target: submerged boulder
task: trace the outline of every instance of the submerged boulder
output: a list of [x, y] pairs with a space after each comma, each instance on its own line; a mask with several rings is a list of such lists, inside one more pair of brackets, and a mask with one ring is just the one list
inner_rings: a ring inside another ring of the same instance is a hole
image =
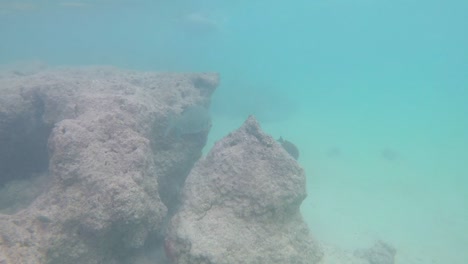
[[[163, 137], [169, 113], [193, 105], [209, 105], [211, 95], [217, 86], [218, 74], [182, 74], [127, 71], [109, 67], [74, 68], [49, 69], [28, 75], [7, 72], [0, 75], [0, 197], [21, 201], [2, 204], [0, 216], [0, 263], [99, 264], [142, 263], [134, 260], [141, 259], [144, 251], [158, 252], [158, 247], [162, 250], [163, 244], [160, 235], [164, 230], [169, 211], [174, 206], [168, 193], [175, 189], [173, 181], [183, 182], [193, 164], [200, 157], [204, 142], [190, 140], [171, 142]], [[31, 192], [39, 177], [45, 177], [48, 184], [32, 197], [15, 194], [14, 190], [18, 192]], [[152, 263], [157, 258], [152, 255]]]
[[367, 249], [362, 249], [354, 251], [354, 255], [359, 258], [367, 260], [369, 264], [395, 264], [395, 257], [397, 252], [395, 248], [391, 245], [383, 241], [380, 240], [375, 242], [373, 246]]
[[194, 263], [285, 263], [310, 264], [317, 263], [323, 254], [309, 234], [309, 230], [302, 218], [299, 208], [306, 195], [304, 170], [291, 158], [273, 138], [263, 132], [254, 117], [249, 117], [242, 127], [217, 142], [206, 158], [197, 162], [187, 178], [182, 194], [182, 204], [180, 209], [172, 219], [166, 237], [166, 253], [173, 263], [183, 264]]

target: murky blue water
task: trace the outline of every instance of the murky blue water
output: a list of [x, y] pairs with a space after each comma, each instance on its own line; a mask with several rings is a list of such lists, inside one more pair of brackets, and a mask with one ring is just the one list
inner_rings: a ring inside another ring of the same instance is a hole
[[468, 262], [468, 113], [468, 2], [463, 0], [379, 0], [221, 1], [47, 1], [19, 1], [1, 0], [0, 5], [0, 63], [37, 60], [52, 65], [76, 65], [105, 64], [134, 69], [170, 71], [216, 71], [221, 73], [222, 83], [213, 99], [212, 110], [214, 117], [210, 144], [241, 124], [248, 114], [256, 114], [266, 131], [277, 137], [281, 136], [295, 143], [301, 151], [299, 162], [307, 171], [309, 196], [302, 206], [304, 216], [317, 239], [348, 249], [369, 245], [375, 238], [391, 242], [398, 250], [398, 263], [442, 263], [463, 264]]

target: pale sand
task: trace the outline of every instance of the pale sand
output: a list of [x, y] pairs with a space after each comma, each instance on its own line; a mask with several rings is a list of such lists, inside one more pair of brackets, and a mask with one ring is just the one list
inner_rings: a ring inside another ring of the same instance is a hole
[[[465, 264], [468, 257], [465, 247], [468, 243], [468, 207], [465, 202], [467, 190], [466, 183], [456, 176], [468, 175], [463, 163], [462, 149], [451, 148], [450, 152], [442, 146], [420, 143], [418, 138], [398, 139], [388, 135], [373, 135], [335, 130], [330, 132], [330, 127], [304, 122], [309, 116], [297, 117], [287, 122], [262, 124], [262, 128], [276, 138], [282, 136], [296, 144], [300, 151], [299, 163], [303, 166], [308, 176], [308, 198], [303, 202], [302, 211], [305, 219], [316, 238], [328, 245], [339, 248], [335, 256], [328, 256], [326, 264], [331, 263], [342, 255], [360, 248], [370, 247], [374, 241], [380, 239], [393, 245], [397, 249], [396, 264]], [[242, 124], [243, 119], [228, 119], [214, 115], [212, 132], [206, 149], [210, 148], [212, 143]], [[398, 150], [398, 157], [393, 160], [382, 158], [381, 151], [387, 147]], [[333, 254], [334, 250], [327, 249], [328, 253]], [[389, 141], [394, 144], [388, 147]]]

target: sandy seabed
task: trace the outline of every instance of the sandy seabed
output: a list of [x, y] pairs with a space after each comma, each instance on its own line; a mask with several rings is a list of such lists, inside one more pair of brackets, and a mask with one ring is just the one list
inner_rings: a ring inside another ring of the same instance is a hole
[[[308, 196], [302, 205], [302, 213], [314, 236], [322, 242], [352, 252], [357, 249], [369, 247], [375, 240], [383, 240], [393, 245], [397, 249], [396, 263], [403, 264], [464, 264], [468, 259], [468, 252], [464, 249], [468, 242], [468, 209], [463, 198], [468, 190], [458, 177], [468, 170], [460, 165], [465, 157], [454, 149], [449, 152], [442, 147], [433, 145], [422, 146], [397, 138], [390, 140], [394, 145], [388, 146], [388, 135], [369, 136], [344, 130], [330, 133], [325, 124], [322, 126], [302, 121], [308, 120], [310, 115], [303, 113], [287, 121], [262, 124], [263, 129], [275, 137], [282, 136], [296, 144], [300, 151], [299, 163], [303, 166], [307, 173]], [[242, 119], [228, 119], [215, 115], [207, 149], [216, 140], [241, 123]], [[446, 156], [433, 155], [437, 152], [450, 153]]]

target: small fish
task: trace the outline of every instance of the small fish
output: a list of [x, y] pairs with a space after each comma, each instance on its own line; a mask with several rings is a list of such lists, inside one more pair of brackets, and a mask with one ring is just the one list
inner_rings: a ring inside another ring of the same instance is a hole
[[283, 139], [281, 136], [278, 140], [278, 141], [281, 145], [293, 158], [297, 160], [299, 156], [299, 151], [297, 147], [291, 142]]
[[329, 148], [326, 153], [327, 156], [329, 157], [333, 157], [333, 158], [341, 156], [342, 152], [340, 148], [335, 146], [330, 148]]
[[395, 161], [399, 159], [400, 157], [399, 153], [393, 149], [389, 148], [384, 148], [381, 152], [381, 157], [389, 161]]

